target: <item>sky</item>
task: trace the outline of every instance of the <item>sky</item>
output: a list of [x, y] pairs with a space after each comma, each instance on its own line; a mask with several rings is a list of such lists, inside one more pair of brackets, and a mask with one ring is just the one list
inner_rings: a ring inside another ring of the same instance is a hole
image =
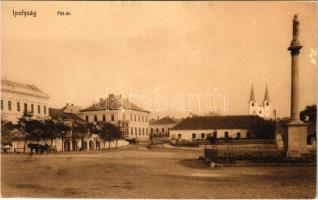
[[[300, 32], [299, 39], [303, 46], [299, 57], [300, 79], [300, 108], [316, 103], [316, 59], [317, 55], [316, 34], [316, 3], [312, 2], [99, 2], [78, 1], [68, 2], [16, 2], [2, 2], [1, 19], [2, 23], [1, 48], [1, 77], [9, 80], [36, 85], [50, 96], [49, 107], [60, 108], [68, 102], [85, 108], [110, 93], [118, 94], [151, 111], [153, 117], [171, 115], [178, 117], [186, 116], [190, 113], [204, 114], [210, 111], [228, 115], [241, 115], [248, 114], [248, 102], [252, 83], [258, 103], [262, 103], [267, 84], [273, 109], [277, 111], [277, 117], [290, 116], [290, 92], [291, 58], [288, 48], [292, 38], [292, 16], [297, 13], [300, 24]], [[30, 10], [36, 11], [36, 17], [13, 16], [13, 11]], [[71, 16], [57, 16], [58, 11], [69, 11]]]

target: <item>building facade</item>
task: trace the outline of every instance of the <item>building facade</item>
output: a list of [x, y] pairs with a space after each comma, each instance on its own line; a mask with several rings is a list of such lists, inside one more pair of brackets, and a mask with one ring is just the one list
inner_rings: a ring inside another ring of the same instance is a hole
[[174, 127], [177, 123], [177, 120], [168, 116], [167, 116], [160, 119], [154, 120], [155, 119], [150, 120], [150, 133], [155, 136], [156, 135], [161, 135], [168, 136], [170, 132], [170, 129]]
[[25, 112], [32, 114], [34, 118], [39, 119], [48, 117], [49, 112], [48, 111], [48, 102], [49, 96], [34, 85], [19, 83], [7, 80], [1, 80], [1, 120], [10, 121], [15, 124], [23, 114]]
[[[239, 115], [235, 116], [203, 116], [189, 117], [185, 119], [179, 123], [170, 130], [170, 140], [185, 140], [189, 141], [200, 140], [204, 140], [208, 137], [231, 139], [258, 138], [270, 138], [274, 132], [272, 124], [268, 121], [258, 116], [244, 115]], [[265, 135], [268, 134], [268, 137]]]
[[77, 106], [73, 105], [75, 104], [70, 104], [66, 103], [66, 105], [62, 108], [63, 112], [68, 113], [74, 113], [72, 114], [80, 115], [80, 113], [81, 107]]
[[260, 116], [260, 117], [269, 119], [275, 117], [273, 112], [268, 90], [266, 85], [264, 99], [261, 104], [258, 104], [255, 97], [253, 86], [252, 85], [250, 96], [250, 98], [248, 102], [248, 113], [251, 115], [255, 115]]
[[102, 99], [97, 103], [87, 108], [80, 110], [81, 114], [80, 115], [82, 119], [88, 122], [96, 122], [103, 121], [112, 123], [118, 126], [124, 134], [125, 138], [129, 139], [148, 140], [150, 136], [149, 125], [149, 116], [150, 112], [141, 108], [134, 104], [128, 101], [128, 99], [123, 99], [121, 95], [110, 94], [106, 99]]

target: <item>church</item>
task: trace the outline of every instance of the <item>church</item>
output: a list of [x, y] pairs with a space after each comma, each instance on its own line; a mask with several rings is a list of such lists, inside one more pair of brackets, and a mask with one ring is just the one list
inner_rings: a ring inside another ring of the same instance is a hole
[[275, 118], [273, 111], [271, 107], [272, 106], [271, 103], [268, 90], [267, 85], [266, 86], [264, 98], [261, 104], [258, 104], [255, 97], [253, 85], [252, 85], [249, 102], [248, 101], [249, 110], [248, 108], [249, 115], [257, 115], [263, 118], [268, 119]]

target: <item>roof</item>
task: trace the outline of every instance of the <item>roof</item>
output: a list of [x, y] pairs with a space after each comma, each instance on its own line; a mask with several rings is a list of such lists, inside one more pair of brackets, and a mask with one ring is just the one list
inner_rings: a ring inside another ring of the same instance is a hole
[[66, 106], [62, 107], [61, 110], [66, 113], [77, 113], [79, 112], [81, 108], [80, 106], [76, 106], [72, 104], [66, 104]]
[[147, 112], [149, 113], [150, 111], [145, 110], [134, 104], [128, 101], [128, 99], [123, 99], [123, 100], [115, 98], [111, 98], [109, 97], [106, 99], [102, 99], [97, 103], [90, 106], [84, 109], [80, 110], [82, 112], [92, 111], [109, 110], [121, 110], [121, 109], [138, 111], [143, 112]]
[[70, 120], [80, 123], [86, 123], [86, 121], [81, 118], [80, 117], [73, 113], [66, 113], [62, 111], [64, 110], [59, 109], [49, 108], [49, 116], [53, 118], [54, 119]]
[[264, 97], [264, 101], [270, 101], [268, 89], [266, 84], [265, 96]]
[[172, 128], [172, 130], [195, 130], [216, 129], [251, 129], [270, 124], [270, 122], [258, 116], [248, 115], [234, 115], [232, 116], [199, 116], [190, 118], [190, 117], [187, 118], [182, 121]]
[[255, 100], [256, 102], [254, 93], [253, 84], [252, 86], [250, 96], [250, 101], [249, 99], [250, 102], [254, 101], [255, 103]]
[[1, 91], [4, 92], [9, 92], [16, 93], [33, 96], [44, 98], [48, 99], [49, 98], [48, 94], [47, 94], [42, 91], [36, 86], [32, 84], [27, 84], [10, 81], [5, 79], [1, 79]]
[[152, 120], [151, 119], [150, 124], [173, 124], [177, 123], [175, 119], [174, 119], [169, 116], [165, 116], [167, 117], [164, 117], [158, 120]]

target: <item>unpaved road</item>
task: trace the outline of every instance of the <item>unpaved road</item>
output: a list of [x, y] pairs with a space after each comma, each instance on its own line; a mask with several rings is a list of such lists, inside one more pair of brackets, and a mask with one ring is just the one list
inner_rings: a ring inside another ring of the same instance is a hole
[[156, 149], [149, 150], [145, 148], [136, 146], [137, 147], [99, 152], [66, 153], [51, 155], [2, 155], [1, 160], [1, 196], [6, 197], [49, 197], [108, 198], [314, 198], [316, 193], [316, 167], [226, 167], [214, 169], [209, 169], [204, 162], [197, 159], [203, 152], [196, 150]]

